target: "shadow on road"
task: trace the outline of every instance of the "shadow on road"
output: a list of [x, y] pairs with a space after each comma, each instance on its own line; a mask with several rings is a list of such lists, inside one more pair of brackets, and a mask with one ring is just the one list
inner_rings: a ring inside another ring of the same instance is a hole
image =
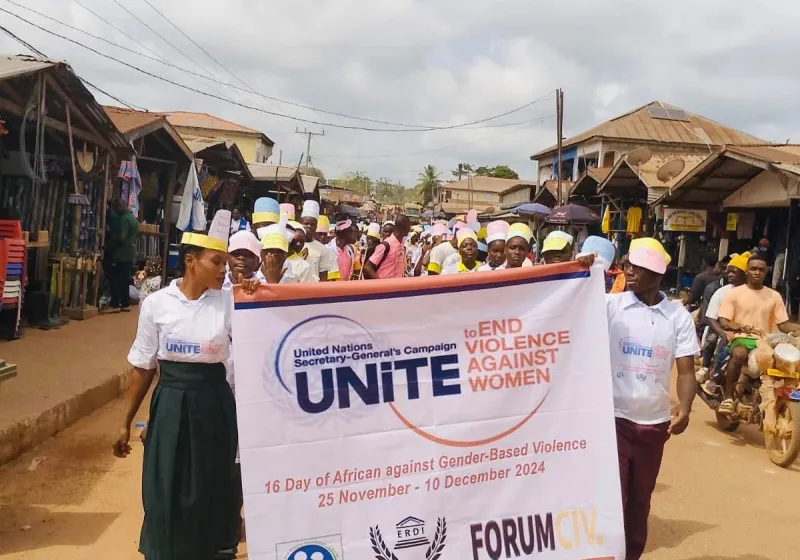
[[660, 482], [657, 482], [654, 491], [655, 495], [656, 494], [666, 491], [672, 488], [671, 486]]
[[688, 538], [696, 534], [711, 530], [717, 525], [691, 520], [685, 520], [663, 519], [650, 514], [649, 523], [648, 550], [652, 552], [663, 548], [670, 549], [676, 548], [680, 545]]
[[55, 546], [88, 546], [96, 542], [120, 514], [114, 513], [53, 512], [46, 507], [39, 506], [11, 505], [0, 506], [0, 554], [9, 554], [35, 550]]
[[742, 425], [734, 432], [724, 432], [718, 428], [716, 422], [712, 421], [706, 421], [705, 423], [714, 429], [719, 435], [721, 443], [727, 440], [732, 444], [738, 446], [748, 446], [757, 447], [761, 449], [765, 449], [764, 438], [756, 426], [748, 425]]

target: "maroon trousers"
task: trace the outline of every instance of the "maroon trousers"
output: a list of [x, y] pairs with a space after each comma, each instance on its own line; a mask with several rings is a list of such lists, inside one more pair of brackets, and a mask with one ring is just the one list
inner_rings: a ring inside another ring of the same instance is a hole
[[624, 419], [616, 418], [616, 427], [626, 543], [626, 560], [638, 560], [642, 555], [646, 546], [651, 497], [655, 487], [662, 459], [664, 446], [669, 437], [668, 428], [670, 422], [654, 425], [640, 425]]

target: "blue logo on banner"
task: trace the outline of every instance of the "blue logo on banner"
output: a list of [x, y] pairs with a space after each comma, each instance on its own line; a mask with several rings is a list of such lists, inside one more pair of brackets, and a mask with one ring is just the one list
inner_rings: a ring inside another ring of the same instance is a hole
[[328, 547], [314, 543], [304, 544], [293, 549], [288, 555], [287, 560], [336, 560], [336, 555]]

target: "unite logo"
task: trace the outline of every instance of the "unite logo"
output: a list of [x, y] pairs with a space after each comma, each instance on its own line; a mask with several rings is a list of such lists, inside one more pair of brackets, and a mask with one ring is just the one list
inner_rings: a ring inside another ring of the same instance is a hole
[[172, 338], [166, 338], [165, 343], [166, 350], [171, 353], [190, 355], [198, 355], [202, 352], [202, 347], [201, 343], [181, 340]]
[[[459, 447], [473, 447], [497, 441], [511, 434], [527, 422], [541, 406], [549, 390], [549, 371], [547, 382], [532, 386], [514, 383], [505, 385], [499, 390], [474, 390], [467, 365], [485, 354], [467, 348], [461, 329], [438, 333], [439, 338], [421, 337], [419, 327], [399, 324], [391, 329], [377, 327], [369, 328], [349, 317], [331, 314], [310, 317], [295, 324], [278, 341], [273, 363], [266, 370], [268, 384], [277, 404], [297, 424], [317, 424], [335, 419], [345, 421], [345, 426], [367, 418], [386, 418], [367, 411], [382, 406], [387, 407], [401, 424], [418, 435], [440, 445]], [[474, 417], [473, 410], [502, 410], [503, 414], [480, 428], [463, 424]], [[497, 370], [506, 367], [498, 361], [505, 350], [493, 353], [486, 349], [487, 360], [497, 353]], [[527, 344], [527, 334], [514, 332], [517, 345]], [[387, 430], [397, 428], [389, 423]]]
[[667, 347], [660, 345], [648, 346], [639, 342], [633, 338], [625, 338], [620, 341], [620, 352], [624, 355], [634, 358], [638, 358], [641, 363], [647, 367], [657, 367], [661, 365], [663, 361], [671, 359], [671, 352]]

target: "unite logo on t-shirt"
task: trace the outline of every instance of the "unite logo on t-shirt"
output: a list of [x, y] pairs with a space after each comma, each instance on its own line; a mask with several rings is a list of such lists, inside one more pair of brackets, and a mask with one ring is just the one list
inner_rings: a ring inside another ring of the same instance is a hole
[[179, 339], [167, 338], [165, 342], [166, 350], [171, 353], [190, 355], [199, 355], [202, 351], [202, 343], [181, 340]]
[[660, 345], [650, 346], [645, 345], [632, 338], [625, 338], [620, 341], [620, 353], [631, 358], [638, 358], [644, 366], [652, 368], [659, 367], [662, 363], [670, 358], [670, 352], [668, 348]]

